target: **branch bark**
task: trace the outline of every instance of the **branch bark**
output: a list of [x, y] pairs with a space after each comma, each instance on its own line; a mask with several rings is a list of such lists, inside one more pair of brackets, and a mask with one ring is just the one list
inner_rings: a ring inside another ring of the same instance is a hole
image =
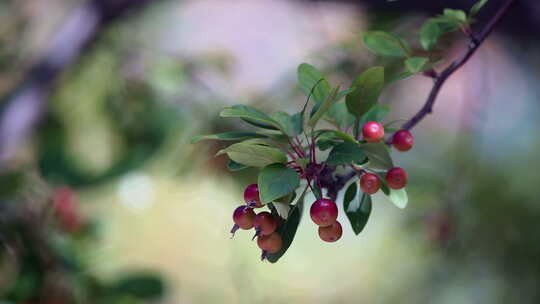
[[[434, 104], [440, 91], [447, 79], [467, 62], [474, 54], [486, 39], [493, 31], [495, 27], [506, 13], [510, 10], [511, 6], [517, 2], [517, 0], [507, 0], [501, 7], [498, 12], [494, 15], [481, 32], [477, 36], [473, 34], [470, 40], [467, 52], [460, 58], [452, 63], [444, 70], [441, 73], [434, 75], [435, 82], [424, 105], [413, 117], [403, 124], [402, 129], [409, 130], [415, 126], [428, 114], [432, 113]], [[390, 137], [387, 143], [390, 145], [392, 137]]]

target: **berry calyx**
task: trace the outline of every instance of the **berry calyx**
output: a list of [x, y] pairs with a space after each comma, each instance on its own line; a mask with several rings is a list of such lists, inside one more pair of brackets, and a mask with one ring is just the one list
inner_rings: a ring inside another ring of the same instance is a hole
[[254, 219], [253, 224], [257, 232], [257, 235], [269, 235], [276, 231], [276, 230], [278, 226], [278, 221], [274, 218], [270, 212], [264, 211], [257, 214]]
[[260, 200], [258, 186], [257, 184], [250, 184], [245, 188], [244, 195], [244, 199], [247, 205], [251, 207], [258, 208], [263, 207], [264, 205]]
[[338, 213], [338, 209], [336, 204], [332, 200], [328, 199], [320, 199], [315, 201], [312, 205], [310, 209], [310, 214], [313, 221], [316, 224], [323, 227], [332, 225], [336, 221]]
[[377, 142], [383, 138], [384, 136], [384, 128], [380, 123], [371, 121], [364, 124], [364, 125], [362, 129], [362, 133], [365, 140], [370, 143]]
[[342, 228], [341, 224], [337, 221], [332, 224], [332, 225], [325, 227], [319, 227], [318, 232], [319, 236], [323, 241], [328, 242], [334, 242], [340, 239], [342, 235]]
[[269, 235], [262, 235], [258, 237], [257, 242], [259, 248], [268, 253], [275, 253], [279, 251], [282, 247], [282, 239], [280, 235], [276, 232], [273, 233]]
[[240, 228], [244, 230], [247, 230], [253, 228], [253, 224], [255, 216], [253, 209], [248, 206], [243, 205], [236, 208], [233, 213], [233, 220], [235, 224], [230, 232], [234, 235], [235, 232]]
[[387, 183], [390, 188], [395, 189], [400, 189], [406, 186], [408, 178], [407, 173], [405, 170], [399, 167], [395, 167], [388, 170], [388, 171], [385, 178]]
[[379, 178], [376, 174], [370, 173], [365, 173], [361, 176], [360, 181], [360, 187], [363, 192], [367, 194], [374, 194], [380, 189], [380, 185], [381, 183]]
[[400, 151], [404, 152], [409, 150], [413, 147], [414, 143], [414, 138], [412, 134], [407, 130], [401, 130], [397, 132], [393, 135], [392, 141], [392, 145], [399, 151]]

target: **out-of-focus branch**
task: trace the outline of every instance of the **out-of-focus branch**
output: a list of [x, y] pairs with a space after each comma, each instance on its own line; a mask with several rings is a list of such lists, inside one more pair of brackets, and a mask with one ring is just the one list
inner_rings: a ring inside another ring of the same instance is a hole
[[42, 115], [46, 107], [46, 102], [53, 86], [60, 73], [80, 58], [84, 50], [95, 41], [106, 26], [120, 18], [130, 11], [138, 9], [155, 0], [89, 0], [74, 10], [52, 39], [46, 52], [26, 74], [22, 82], [13, 93], [0, 103], [2, 107], [0, 114], [0, 162], [3, 166], [11, 160], [18, 146], [27, 137]]
[[[436, 73], [433, 75], [435, 82], [424, 105], [413, 117], [403, 124], [402, 129], [409, 130], [413, 128], [417, 124], [428, 114], [432, 113], [434, 104], [439, 93], [444, 84], [449, 77], [466, 63], [474, 54], [490, 34], [491, 34], [495, 27], [506, 13], [510, 10], [511, 6], [517, 2], [517, 0], [507, 0], [501, 7], [497, 13], [495, 14], [478, 35], [472, 34], [467, 52], [460, 58], [452, 63], [444, 70], [440, 73]], [[390, 137], [387, 143], [390, 144], [392, 138]]]

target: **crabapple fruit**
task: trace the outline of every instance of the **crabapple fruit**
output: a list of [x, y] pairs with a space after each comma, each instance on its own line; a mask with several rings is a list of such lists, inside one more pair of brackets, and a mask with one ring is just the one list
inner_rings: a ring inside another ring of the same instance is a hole
[[263, 207], [264, 205], [260, 200], [258, 186], [257, 184], [250, 184], [245, 188], [244, 195], [244, 199], [245, 201], [248, 206], [258, 208]]
[[381, 183], [379, 178], [376, 174], [370, 173], [366, 173], [361, 176], [360, 181], [360, 187], [363, 192], [370, 195], [376, 193], [380, 188], [380, 183]]
[[385, 179], [389, 187], [393, 189], [400, 189], [406, 186], [408, 178], [407, 173], [405, 170], [399, 167], [394, 167], [387, 171]]
[[364, 124], [364, 125], [362, 129], [362, 133], [365, 140], [368, 142], [372, 143], [377, 142], [383, 138], [384, 136], [384, 128], [380, 123], [371, 121]]
[[334, 242], [340, 239], [342, 235], [342, 228], [341, 224], [337, 221], [335, 221], [332, 225], [325, 227], [319, 227], [318, 230], [319, 237], [324, 241], [327, 242]]
[[393, 135], [392, 142], [393, 146], [399, 151], [403, 151], [402, 152], [410, 150], [413, 147], [414, 143], [414, 138], [412, 134], [407, 130], [400, 130]]
[[338, 208], [334, 201], [327, 199], [320, 199], [315, 201], [312, 205], [310, 209], [310, 215], [314, 223], [318, 225], [323, 227], [328, 226], [332, 224], [336, 221], [338, 213]]
[[278, 221], [274, 218], [270, 212], [264, 211], [257, 214], [254, 219], [253, 224], [257, 232], [257, 235], [269, 235], [276, 231], [276, 230], [278, 226]]
[[282, 247], [282, 239], [280, 235], [276, 232], [273, 233], [269, 235], [262, 235], [258, 237], [257, 242], [259, 248], [266, 252], [271, 253], [275, 253], [279, 251]]

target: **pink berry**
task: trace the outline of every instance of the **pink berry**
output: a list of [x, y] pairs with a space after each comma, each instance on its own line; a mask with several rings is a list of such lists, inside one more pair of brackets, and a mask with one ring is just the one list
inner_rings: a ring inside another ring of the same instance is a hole
[[380, 188], [380, 183], [381, 183], [379, 178], [376, 174], [370, 173], [366, 173], [361, 176], [360, 181], [360, 187], [363, 192], [370, 195], [376, 193]]
[[400, 130], [393, 135], [392, 142], [393, 146], [399, 151], [403, 151], [402, 152], [410, 150], [413, 147], [414, 143], [414, 138], [412, 134], [407, 130]]
[[380, 141], [384, 136], [384, 128], [380, 123], [371, 121], [364, 124], [362, 131], [363, 136], [366, 141], [371, 143]]
[[260, 200], [258, 186], [257, 184], [250, 184], [245, 188], [244, 195], [244, 199], [246, 203], [247, 204], [251, 207], [259, 208], [264, 206]]
[[276, 230], [278, 226], [278, 221], [274, 218], [270, 212], [264, 211], [257, 214], [254, 219], [254, 224], [253, 224], [259, 235], [269, 235], [276, 231]]
[[342, 228], [341, 224], [337, 221], [335, 221], [332, 225], [325, 227], [319, 227], [318, 232], [319, 236], [323, 241], [328, 242], [334, 242], [340, 239], [342, 235]]
[[246, 230], [253, 228], [253, 224], [255, 216], [255, 214], [252, 208], [251, 208], [247, 206], [243, 205], [236, 208], [233, 214], [233, 220], [236, 225], [240, 228]]
[[332, 200], [328, 199], [320, 199], [315, 201], [312, 205], [310, 209], [310, 214], [313, 221], [316, 224], [323, 227], [332, 225], [336, 221], [338, 213], [338, 209], [336, 204]]
[[406, 186], [408, 178], [407, 173], [404, 169], [398, 167], [394, 167], [389, 170], [388, 171], [385, 178], [387, 183], [390, 188], [395, 189], [400, 189]]

